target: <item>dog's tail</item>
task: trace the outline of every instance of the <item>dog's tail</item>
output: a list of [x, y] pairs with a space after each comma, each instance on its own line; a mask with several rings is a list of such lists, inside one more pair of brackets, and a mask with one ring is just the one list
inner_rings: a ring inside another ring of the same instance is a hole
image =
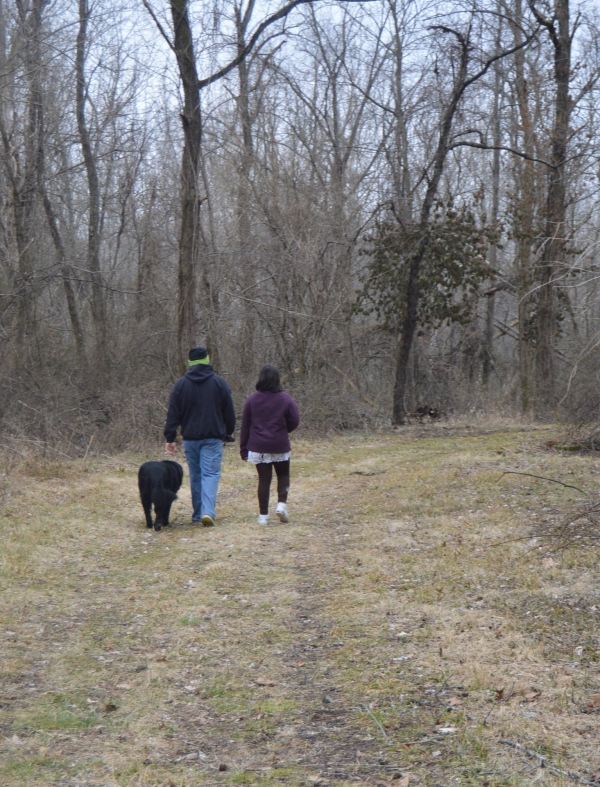
[[158, 483], [152, 490], [152, 502], [157, 510], [161, 510], [170, 505], [173, 501], [177, 499], [177, 494], [165, 488], [163, 483]]

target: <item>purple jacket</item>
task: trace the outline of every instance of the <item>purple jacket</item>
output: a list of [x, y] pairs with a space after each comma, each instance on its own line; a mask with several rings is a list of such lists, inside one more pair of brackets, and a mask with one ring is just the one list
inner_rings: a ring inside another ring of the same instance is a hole
[[264, 392], [258, 391], [248, 396], [243, 409], [240, 436], [240, 455], [246, 460], [249, 451], [260, 453], [285, 453], [290, 451], [290, 443], [288, 433], [296, 429], [300, 421], [298, 408], [292, 397], [285, 392]]

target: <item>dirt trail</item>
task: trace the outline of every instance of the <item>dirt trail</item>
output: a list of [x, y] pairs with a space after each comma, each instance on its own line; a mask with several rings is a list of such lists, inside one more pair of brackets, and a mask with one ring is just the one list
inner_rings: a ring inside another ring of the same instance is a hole
[[[366, 774], [399, 772], [403, 767], [389, 764], [383, 750], [387, 744], [385, 734], [347, 686], [343, 654], [351, 646], [357, 632], [348, 632], [329, 608], [334, 594], [343, 592], [345, 574], [356, 561], [349, 544], [360, 528], [352, 502], [356, 494], [356, 484], [347, 479], [343, 484], [326, 482], [330, 492], [344, 499], [345, 505], [338, 501], [334, 510], [327, 505], [315, 479], [311, 478], [308, 485], [296, 480], [293, 496], [302, 502], [294, 508], [295, 517], [304, 524], [278, 525], [260, 529], [251, 524], [250, 540], [259, 538], [260, 558], [254, 567], [261, 575], [266, 565], [276, 577], [272, 583], [252, 574], [244, 576], [241, 593], [259, 585], [269, 603], [283, 602], [274, 612], [276, 623], [271, 625], [270, 634], [257, 635], [252, 626], [246, 627], [235, 611], [229, 617], [221, 610], [219, 623], [227, 629], [236, 626], [240, 637], [229, 652], [228, 666], [243, 659], [243, 654], [258, 652], [261, 658], [250, 662], [254, 674], [249, 678], [248, 717], [239, 717], [238, 711], [221, 717], [219, 725], [187, 735], [189, 745], [196, 746], [231, 767], [248, 772], [268, 773], [272, 770], [301, 769], [316, 777], [338, 780], [355, 779]], [[256, 723], [257, 729], [250, 729], [240, 736], [240, 728], [246, 720]], [[180, 719], [185, 728], [183, 708], [179, 707]], [[210, 704], [206, 704], [205, 712], [210, 715]]]

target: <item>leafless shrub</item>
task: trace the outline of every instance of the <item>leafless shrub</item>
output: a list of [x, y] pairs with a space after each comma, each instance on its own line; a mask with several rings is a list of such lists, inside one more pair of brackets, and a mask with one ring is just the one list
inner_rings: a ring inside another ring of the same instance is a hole
[[567, 511], [558, 516], [555, 521], [537, 524], [532, 535], [543, 540], [552, 552], [563, 551], [572, 547], [583, 549], [595, 548], [600, 542], [600, 498], [596, 495], [578, 503]]
[[565, 483], [559, 480], [526, 472], [512, 471], [505, 471], [506, 474], [519, 475], [547, 481], [577, 491], [582, 497], [577, 503], [564, 506], [559, 510], [555, 510], [552, 516], [541, 522], [534, 527], [528, 537], [542, 539], [551, 551], [563, 551], [574, 546], [584, 549], [595, 547], [600, 541], [600, 494], [592, 493], [572, 484]]

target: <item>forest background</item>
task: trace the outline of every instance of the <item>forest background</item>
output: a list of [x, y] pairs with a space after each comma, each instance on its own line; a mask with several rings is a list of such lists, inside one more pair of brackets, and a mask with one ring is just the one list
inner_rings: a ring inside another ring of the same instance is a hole
[[160, 438], [169, 388], [182, 371], [188, 347], [206, 343], [217, 371], [227, 378], [239, 407], [265, 361], [278, 365], [310, 428], [319, 432], [401, 424], [422, 404], [450, 414], [499, 413], [544, 419], [595, 420], [598, 414], [599, 304], [597, 293], [600, 183], [598, 98], [600, 67], [598, 4], [509, 0], [456, 3], [387, 0], [286, 3], [172, 0], [77, 0], [0, 0], [0, 418], [3, 447], [47, 448], [73, 456], [89, 450], [91, 440], [118, 450]]

